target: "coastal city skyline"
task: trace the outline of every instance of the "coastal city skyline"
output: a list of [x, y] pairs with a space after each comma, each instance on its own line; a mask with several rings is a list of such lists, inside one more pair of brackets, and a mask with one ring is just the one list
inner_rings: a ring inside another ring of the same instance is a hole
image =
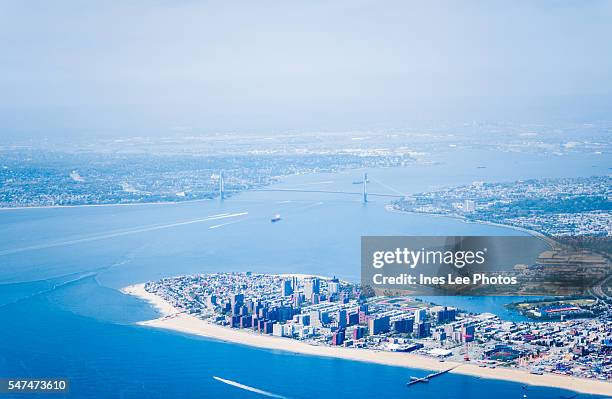
[[[612, 370], [604, 366], [610, 340], [609, 309], [595, 300], [573, 299], [535, 303], [529, 312], [534, 319], [558, 321], [546, 325], [532, 322], [514, 323], [505, 321], [490, 313], [474, 314], [464, 312], [453, 307], [435, 305], [410, 297], [367, 296], [355, 285], [336, 278], [298, 275], [264, 275], [248, 272], [175, 277], [126, 288], [126, 292], [143, 297], [161, 308], [166, 306], [171, 309], [162, 319], [143, 324], [192, 332], [197, 330], [183, 330], [182, 321], [191, 317], [194, 328], [200, 319], [200, 335], [211, 336], [205, 324], [210, 323], [235, 329], [251, 330], [258, 334], [290, 338], [315, 346], [323, 345], [395, 353], [413, 353], [446, 362], [441, 367], [455, 367], [452, 372], [460, 372], [459, 364], [484, 368], [508, 367], [523, 370], [525, 374], [513, 376], [519, 381], [537, 384], [538, 380], [528, 376], [555, 373], [608, 382]], [[582, 381], [567, 380], [568, 387]], [[386, 362], [384, 358], [376, 359], [375, 354], [372, 361]], [[356, 356], [360, 353], [354, 351], [346, 356]], [[557, 379], [556, 384], [564, 384], [564, 379]], [[579, 356], [569, 360], [568, 353]], [[585, 318], [586, 312], [591, 312], [591, 318]], [[592, 320], [594, 310], [598, 317]], [[595, 382], [590, 388], [597, 390]], [[157, 299], [149, 299], [152, 293]], [[241, 337], [233, 337], [239, 343]], [[582, 389], [589, 391], [585, 384]]]

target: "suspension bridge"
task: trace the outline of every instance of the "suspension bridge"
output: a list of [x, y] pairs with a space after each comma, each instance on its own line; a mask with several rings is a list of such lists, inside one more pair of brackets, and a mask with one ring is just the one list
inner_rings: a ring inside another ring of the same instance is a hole
[[[368, 197], [372, 196], [377, 197], [386, 197], [400, 199], [407, 197], [407, 195], [396, 190], [378, 181], [375, 182], [397, 194], [381, 193], [374, 193], [368, 192], [368, 174], [364, 172], [361, 191], [324, 190], [310, 189], [282, 188], [255, 188], [248, 191], [277, 192], [309, 193], [339, 194], [361, 196], [363, 204], [368, 203]], [[221, 170], [219, 177], [218, 193], [221, 200], [225, 200], [227, 192], [237, 192], [240, 190], [226, 190], [225, 187], [224, 175]]]

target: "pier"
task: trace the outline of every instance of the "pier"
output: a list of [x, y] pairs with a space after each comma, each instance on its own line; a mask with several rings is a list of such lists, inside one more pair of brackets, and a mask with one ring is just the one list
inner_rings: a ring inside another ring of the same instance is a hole
[[429, 383], [430, 380], [436, 377], [440, 376], [449, 372], [457, 367], [457, 366], [450, 368], [439, 372], [430, 374], [424, 377], [415, 377], [411, 376], [410, 381], [408, 381], [406, 385], [408, 386], [408, 387], [418, 383]]

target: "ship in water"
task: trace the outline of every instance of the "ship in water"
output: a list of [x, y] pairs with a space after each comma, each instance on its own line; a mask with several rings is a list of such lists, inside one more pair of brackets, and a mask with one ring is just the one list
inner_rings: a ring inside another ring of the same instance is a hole
[[280, 214], [276, 214], [271, 218], [271, 222], [273, 223], [277, 222], [281, 220], [281, 216]]

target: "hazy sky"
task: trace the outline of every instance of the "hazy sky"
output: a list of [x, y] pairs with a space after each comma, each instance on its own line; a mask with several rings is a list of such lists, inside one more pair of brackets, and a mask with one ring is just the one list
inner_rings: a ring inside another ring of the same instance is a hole
[[559, 118], [601, 119], [612, 114], [612, 1], [450, 1], [446, 2], [372, 1], [250, 1], [246, 2], [162, 1], [0, 1], [0, 137], [107, 134], [162, 134], [187, 128], [195, 132], [222, 130], [291, 130], [329, 128], [406, 127], [423, 121], [522, 120], [543, 120]]

